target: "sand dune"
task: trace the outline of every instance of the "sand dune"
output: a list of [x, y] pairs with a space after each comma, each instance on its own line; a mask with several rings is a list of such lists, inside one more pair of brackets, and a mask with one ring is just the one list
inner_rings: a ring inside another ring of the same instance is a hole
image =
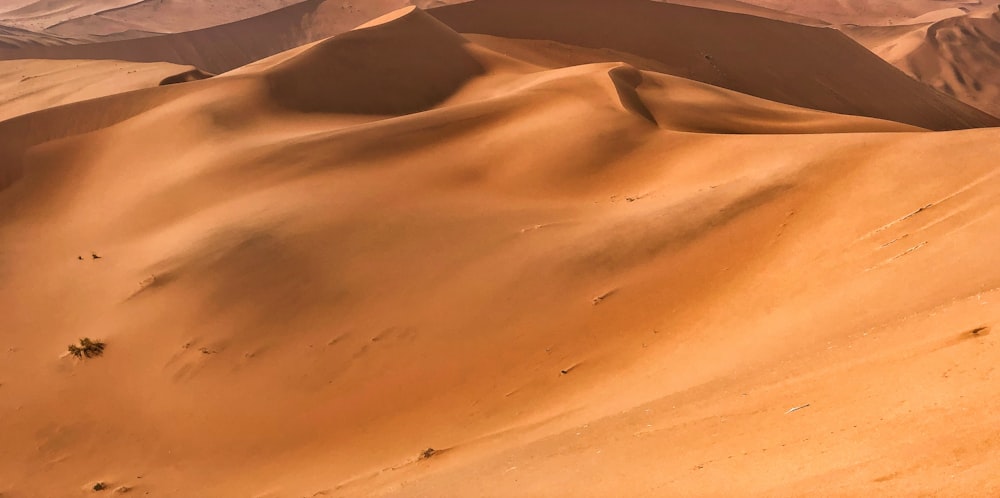
[[[44, 58], [49, 59], [110, 59], [140, 62], [166, 62], [195, 66], [210, 73], [221, 73], [292, 48], [349, 30], [370, 19], [366, 12], [345, 10], [342, 3], [329, 0], [307, 0], [276, 11], [223, 25], [176, 34], [92, 44], [55, 47], [27, 47], [19, 49], [0, 49], [0, 59]], [[372, 0], [370, 8], [378, 13], [407, 5], [406, 0]]]
[[994, 115], [1000, 115], [1000, 107], [997, 103], [1000, 95], [1000, 75], [997, 70], [1000, 59], [1000, 12], [992, 11], [987, 14], [975, 11], [971, 13], [922, 24], [890, 27], [857, 26], [845, 28], [845, 32], [881, 57], [920, 81], [956, 98]]
[[11, 2], [5, 2], [0, 8], [0, 23], [33, 30], [43, 30], [53, 25], [67, 20], [85, 16], [98, 12], [138, 3], [144, 0], [90, 0], [86, 1], [74, 0], [35, 0], [27, 2], [18, 0]]
[[939, 20], [941, 16], [959, 15], [963, 12], [979, 12], [983, 10], [992, 10], [999, 2], [995, 0], [908, 0], [904, 2], [887, 0], [742, 0], [747, 3], [777, 11], [823, 20], [836, 24], [847, 24], [873, 26], [886, 26], [911, 24], [934, 20]]
[[822, 26], [830, 24], [826, 21], [770, 8], [755, 4], [751, 1], [725, 0], [656, 0], [664, 3], [668, 3], [728, 12], [744, 14], [806, 25]]
[[[311, 0], [276, 0], [242, 1], [116, 0], [103, 3], [83, 3], [78, 0], [50, 0], [46, 2], [13, 3], [2, 12], [20, 12], [6, 23], [45, 31], [41, 32], [0, 30], [0, 49], [39, 45], [76, 45], [148, 37], [157, 33], [194, 31], [260, 15], [298, 3], [309, 3], [291, 11], [267, 16], [238, 28], [232, 26], [192, 37], [169, 38], [134, 47], [128, 44], [59, 50], [47, 49], [1, 53], [2, 58], [73, 58], [122, 59], [146, 62], [165, 61], [202, 67], [211, 72], [221, 72], [293, 47], [337, 34], [380, 14], [412, 3], [424, 9], [465, 2], [461, 0], [381, 0], [358, 3]], [[934, 40], [925, 40], [930, 24], [950, 19], [949, 23], [985, 24], [1000, 2], [996, 0], [941, 0], [899, 3], [882, 1], [790, 2], [782, 0], [663, 0], [668, 3], [743, 14], [812, 26], [823, 26], [833, 24], [912, 77], [981, 110], [997, 115], [994, 99], [1000, 88], [990, 73], [994, 64], [989, 64], [1000, 52], [985, 39], [990, 36], [972, 30], [971, 38], [957, 31], [959, 42], [943, 52]], [[952, 66], [978, 80], [980, 89], [947, 75]], [[262, 27], [274, 44], [261, 43], [248, 33], [259, 33]], [[841, 108], [821, 107], [838, 112], [851, 112]], [[893, 120], [901, 117], [879, 115]], [[794, 100], [795, 105], [809, 105]]]
[[746, 0], [755, 10], [734, 8], [723, 5], [691, 3], [695, 5], [810, 25], [820, 25], [824, 20], [834, 25], [884, 59], [916, 79], [964, 102], [994, 115], [1000, 114], [997, 96], [1000, 92], [1000, 77], [993, 72], [1000, 54], [995, 18], [1000, 0], [933, 0], [898, 2], [894, 1], [822, 1]]
[[[717, 11], [635, 0], [621, 1], [587, 0], [582, 3], [556, 0], [537, 5], [526, 0], [483, 0], [433, 9], [433, 15], [458, 32], [498, 35], [508, 38], [551, 40], [577, 46], [612, 49], [660, 62], [658, 70], [783, 103], [827, 111], [885, 119], [937, 130], [996, 125], [999, 120], [909, 79], [838, 32]], [[0, 58], [105, 58], [139, 61], [163, 61], [191, 65], [212, 73], [223, 72], [306, 42], [324, 34], [346, 29], [339, 5], [316, 0], [241, 22], [182, 34], [81, 46], [39, 47], [34, 49], [0, 50]], [[744, 56], [748, 53], [768, 54], [766, 62]], [[519, 14], [527, 9], [534, 13], [529, 23]], [[603, 15], [613, 8], [616, 16]], [[850, 73], [838, 68], [851, 66]]]
[[34, 32], [10, 26], [0, 25], [0, 48], [7, 49], [35, 45], [57, 45], [77, 43], [85, 43], [85, 40], [79, 40], [69, 39], [48, 34]]
[[1000, 12], [982, 20], [966, 16], [953, 18], [937, 22], [928, 28], [925, 41], [903, 59], [904, 67], [917, 78], [945, 92], [995, 115], [1000, 115]]
[[111, 95], [133, 90], [158, 86], [166, 80], [185, 80], [187, 75], [193, 68], [164, 63], [147, 64], [112, 61], [63, 61], [30, 60], [26, 61], [0, 61], [0, 92], [5, 96], [0, 103], [0, 120], [59, 105]]
[[[658, 61], [670, 67], [670, 73], [764, 98], [808, 108], [887, 119], [938, 130], [997, 125], [996, 119], [928, 89], [897, 71], [837, 31], [802, 26], [710, 10], [636, 0], [609, 2], [601, 0], [553, 0], [536, 5], [529, 0], [483, 0], [434, 9], [432, 14], [459, 32], [493, 35], [516, 39], [550, 40], [592, 48], [610, 48]], [[529, 20], [519, 14], [528, 8], [534, 13]], [[746, 55], [767, 53], [766, 60]]]
[[[582, 47], [566, 41], [568, 18], [552, 25], [541, 41], [457, 33], [449, 20], [503, 27], [506, 18], [493, 11], [426, 12], [401, 9], [347, 33], [299, 47], [207, 80], [143, 88], [40, 110], [0, 122], [0, 421], [7, 431], [0, 449], [0, 494], [15, 497], [134, 495], [170, 497], [433, 496], [600, 496], [991, 495], [1000, 491], [995, 479], [1000, 454], [995, 326], [1000, 317], [1000, 266], [996, 265], [999, 127], [932, 133], [905, 123], [797, 107], [666, 73], [672, 59], [626, 47]], [[915, 94], [914, 109], [927, 109], [926, 95], [874, 79], [867, 103]], [[794, 41], [831, 44], [831, 64], [844, 38], [831, 31], [796, 27]], [[108, 344], [100, 358], [68, 358], [65, 347], [83, 336]], [[66, 63], [70, 79], [119, 72], [110, 62]], [[119, 91], [150, 85], [161, 64], [132, 79], [107, 76]], [[759, 21], [738, 16], [719, 18], [751, 33]], [[870, 71], [870, 55], [848, 67]], [[671, 43], [687, 43], [680, 29]]]
[[196, 30], [238, 21], [270, 12], [301, 2], [303, 0], [256, 0], [252, 1], [238, 0], [147, 0], [125, 6], [67, 20], [49, 27], [46, 31], [68, 36], [91, 35], [106, 35], [130, 30], [163, 33], [173, 33]]

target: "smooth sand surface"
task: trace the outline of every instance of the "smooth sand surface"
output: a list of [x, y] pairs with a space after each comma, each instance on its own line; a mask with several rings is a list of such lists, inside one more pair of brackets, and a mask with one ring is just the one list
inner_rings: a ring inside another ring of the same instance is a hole
[[877, 25], [886, 26], [917, 23], [941, 16], [954, 15], [955, 11], [962, 12], [970, 12], [994, 9], [999, 2], [995, 0], [908, 0], [904, 1], [890, 0], [742, 0], [743, 2], [777, 11], [823, 20], [836, 24], [848, 24], [873, 26]]
[[77, 60], [19, 60], [15, 61], [0, 61], [0, 94], [4, 95], [0, 103], [0, 120], [64, 104], [86, 100], [159, 85], [169, 78], [183, 77], [195, 68], [165, 63], [137, 63], [117, 61]]
[[[0, 122], [0, 461], [0, 493], [4, 498], [126, 495], [166, 497], [482, 496], [990, 496], [998, 494], [1000, 399], [997, 360], [1000, 349], [1000, 267], [997, 263], [1000, 127], [932, 132], [908, 123], [806, 109], [667, 73], [671, 60], [618, 47], [582, 47], [564, 39], [568, 23], [587, 21], [582, 7], [543, 40], [462, 35], [431, 14], [405, 8], [353, 30], [206, 80], [138, 89], [44, 109]], [[874, 79], [858, 108], [911, 99], [913, 109], [939, 109], [910, 87]], [[106, 76], [111, 87], [147, 86], [155, 78], [130, 80], [103, 62], [67, 69], [72, 77]], [[107, 343], [102, 357], [75, 360], [66, 347], [84, 336]], [[838, 32], [796, 27], [797, 44], [840, 44]], [[809, 99], [814, 80], [784, 73], [788, 94]], [[884, 62], [863, 51], [847, 67], [861, 75]], [[849, 57], [830, 48], [828, 63]]]
[[5, 0], [0, 7], [0, 24], [10, 25], [27, 29], [42, 30], [64, 21], [90, 15], [94, 13], [122, 7], [143, 2], [142, 0], [10, 0]]
[[[105, 35], [126, 32], [130, 30], [160, 33], [171, 33], [195, 30], [238, 21], [270, 12], [301, 2], [301, 0], [156, 0], [136, 3], [119, 8], [106, 10], [85, 16], [75, 17], [49, 27], [48, 31], [67, 36], [92, 35]], [[349, 4], [345, 3], [345, 11]]]

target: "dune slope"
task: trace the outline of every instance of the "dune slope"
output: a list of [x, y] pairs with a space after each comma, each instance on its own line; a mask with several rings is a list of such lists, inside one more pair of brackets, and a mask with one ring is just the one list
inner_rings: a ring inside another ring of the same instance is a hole
[[[996, 125], [1000, 120], [918, 84], [836, 31], [802, 26], [725, 12], [637, 0], [624, 1], [590, 0], [579, 2], [556, 0], [537, 5], [526, 0], [479, 0], [472, 2], [432, 9], [433, 15], [456, 31], [519, 38], [550, 40], [570, 45], [610, 49], [658, 62], [657, 70], [772, 100], [803, 107], [897, 121], [931, 129], [953, 129]], [[223, 72], [312, 40], [348, 29], [342, 7], [328, 1], [312, 0], [248, 20], [189, 33], [89, 45], [0, 50], [0, 58], [108, 58], [139, 61], [163, 61], [191, 65], [212, 73]], [[527, 21], [519, 14], [529, 8], [534, 13]], [[615, 16], [606, 15], [613, 8]]]
[[120, 7], [105, 10], [84, 16], [75, 17], [48, 27], [46, 31], [67, 36], [92, 35], [106, 35], [130, 30], [161, 33], [170, 33], [190, 31], [233, 22], [257, 16], [301, 2], [303, 0], [257, 0], [253, 1], [239, 0], [148, 0]]
[[34, 0], [26, 2], [19, 0], [13, 0], [0, 7], [0, 22], [22, 28], [39, 31], [66, 20], [90, 15], [96, 12], [125, 6], [142, 2], [144, 0], [92, 0], [88, 1], [72, 0]]
[[[0, 452], [0, 493], [12, 496], [93, 496], [95, 483], [141, 495], [188, 497], [284, 496], [793, 495], [824, 489], [840, 495], [996, 493], [998, 400], [996, 378], [1000, 276], [995, 258], [1000, 129], [930, 133], [905, 124], [798, 108], [614, 61], [545, 67], [474, 44], [426, 13], [409, 8], [345, 34], [212, 79], [135, 91], [43, 110], [0, 122], [0, 253], [0, 421], [7, 430]], [[76, 360], [64, 351], [82, 336], [107, 342], [102, 357]]]
[[116, 61], [71, 61], [28, 60], [24, 61], [0, 61], [0, 91], [5, 97], [0, 103], [0, 121], [16, 116], [55, 106], [101, 97], [144, 88], [156, 87], [166, 80], [174, 79], [182, 80], [193, 72], [195, 68], [163, 63], [135, 63]]
[[980, 10], [984, 7], [991, 9], [1000, 2], [996, 0], [910, 0], [903, 2], [892, 0], [742, 0], [745, 2], [760, 7], [822, 20], [839, 25], [848, 24], [870, 26], [887, 26], [911, 24], [935, 20], [939, 18]]
[[924, 43], [915, 49], [902, 61], [908, 71], [916, 77], [942, 91], [972, 104], [994, 115], [1000, 115], [1000, 11], [986, 18], [958, 17], [937, 22], [928, 28]]
[[[88, 44], [54, 47], [25, 47], [18, 49], [0, 49], [0, 59], [112, 59], [139, 62], [166, 62], [195, 66], [210, 73], [220, 73], [290, 48], [336, 33], [334, 29], [326, 30], [327, 24], [322, 21], [304, 22], [318, 17], [318, 9], [324, 4], [323, 0], [309, 0], [273, 12], [228, 24], [179, 34]], [[344, 31], [359, 23], [330, 18], [330, 25], [346, 22], [339, 31]]]
[[[599, 0], [555, 0], [536, 5], [528, 0], [482, 0], [434, 9], [432, 14], [459, 32], [501, 36], [505, 38], [550, 40], [592, 48], [610, 48], [668, 64], [673, 74], [773, 100], [809, 108], [888, 119], [937, 130], [996, 125], [998, 120], [910, 79], [835, 30], [807, 27], [731, 13], [637, 0], [610, 2]], [[519, 14], [527, 8], [534, 13], [528, 20]]]

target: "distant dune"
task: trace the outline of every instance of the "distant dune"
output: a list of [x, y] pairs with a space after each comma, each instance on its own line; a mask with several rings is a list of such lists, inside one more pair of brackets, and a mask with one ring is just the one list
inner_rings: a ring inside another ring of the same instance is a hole
[[[716, 11], [637, 0], [609, 2], [602, 0], [552, 0], [537, 5], [530, 0], [482, 0], [434, 9], [432, 14], [459, 32], [495, 35], [507, 38], [551, 40], [591, 48], [610, 48], [657, 61], [666, 65], [670, 73], [768, 99], [815, 109], [887, 119], [939, 130], [996, 125], [999, 120], [928, 89], [888, 65], [835, 30], [814, 28]], [[529, 19], [519, 14], [528, 8], [534, 13]]]
[[[293, 47], [340, 33], [390, 10], [413, 4], [424, 9], [463, 3], [468, 0], [367, 0], [363, 2], [336, 2], [332, 0], [237, 0], [222, 2], [215, 0], [104, 0], [95, 3], [76, 0], [16, 1], [0, 8], [0, 49], [52, 45], [83, 44], [149, 37], [159, 33], [185, 33], [236, 22], [241, 28], [226, 28], [196, 35], [197, 43], [186, 36], [165, 39], [135, 48], [130, 45], [63, 50], [32, 50], [0, 54], [2, 58], [106, 58], [151, 62], [162, 60], [182, 64], [193, 64], [217, 73]], [[809, 26], [831, 26], [840, 29], [917, 80], [974, 107], [996, 116], [1000, 81], [991, 72], [1000, 53], [990, 21], [984, 20], [996, 13], [1000, 0], [918, 0], [903, 2], [884, 0], [791, 1], [787, 0], [659, 0], [668, 3], [755, 16]], [[933, 31], [956, 33], [941, 43], [951, 47], [942, 49], [934, 39], [922, 44], [931, 24], [941, 22]], [[261, 30], [266, 24], [268, 37], [279, 41], [269, 45], [239, 32], [245, 29]], [[960, 23], [979, 26], [980, 30], [972, 29], [947, 28]], [[273, 11], [299, 4], [297, 8], [282, 14], [268, 15]], [[265, 18], [248, 24], [237, 22], [261, 15]], [[978, 85], [960, 81], [973, 78]], [[843, 113], [842, 108], [822, 107]], [[962, 77], [952, 77], [956, 70]]]
[[786, 13], [827, 21], [834, 24], [847, 24], [871, 26], [886, 26], [919, 23], [941, 14], [952, 15], [956, 12], [969, 12], [983, 9], [992, 10], [1000, 1], [996, 0], [908, 0], [904, 1], [892, 0], [741, 0], [746, 3]]
[[[105, 60], [10, 60], [0, 64], [0, 375], [0, 495], [5, 497], [146, 496], [177, 498], [376, 496], [997, 496], [1000, 396], [996, 362], [1000, 344], [1000, 230], [1000, 127], [928, 132], [997, 122], [902, 74], [837, 31], [731, 13], [633, 1], [482, 1], [430, 10], [404, 7], [333, 37], [295, 44], [338, 28], [350, 18], [330, 15], [343, 3], [309, 2], [246, 21], [192, 33], [51, 50], [199, 61], [198, 68], [232, 69], [209, 79], [189, 66]], [[87, 338], [104, 343], [99, 355], [74, 357], [69, 348]]]
[[[433, 15], [459, 32], [497, 35], [518, 39], [546, 39], [577, 46], [612, 49], [659, 62], [668, 73], [784, 103], [826, 111], [885, 119], [937, 130], [988, 126], [1000, 123], [997, 119], [916, 83], [834, 30], [815, 28], [725, 12], [637, 0], [553, 0], [540, 4], [525, 0], [480, 0], [431, 10]], [[162, 61], [195, 66], [210, 73], [221, 73], [320, 37], [348, 29], [347, 18], [333, 1], [314, 0], [240, 22], [187, 33], [134, 40], [85, 45], [0, 50], [0, 58], [80, 58], [117, 59], [145, 62]], [[767, 54], [765, 59], [746, 57], [746, 53]], [[521, 14], [528, 8], [534, 13], [528, 20]]]
[[[221, 73], [291, 48], [346, 31], [369, 19], [367, 15], [344, 10], [341, 3], [331, 0], [308, 0], [262, 15], [224, 25], [177, 34], [138, 39], [59, 47], [27, 47], [20, 49], [0, 50], [0, 59], [44, 58], [49, 59], [111, 59], [141, 62], [167, 62], [195, 66], [208, 72]], [[380, 0], [389, 10], [405, 5], [405, 0]]]
[[1000, 116], [1000, 12], [986, 18], [958, 17], [937, 22], [927, 29], [926, 40], [901, 61], [905, 68], [917, 78], [948, 94], [974, 105], [994, 115]]
[[90, 15], [94, 13], [142, 2], [142, 0], [6, 0], [0, 7], [0, 23], [38, 31], [46, 29], [60, 22]]
[[95, 35], [105, 35], [124, 32], [129, 30], [162, 33], [173, 33], [196, 30], [246, 19], [286, 7], [300, 2], [303, 0], [255, 0], [251, 2], [246, 1], [192, 0], [146, 0], [118, 8], [105, 10], [90, 15], [72, 18], [48, 27], [46, 31], [66, 36]]
[[4, 96], [0, 103], [0, 120], [56, 106], [120, 93], [137, 89], [155, 87], [170, 78], [183, 80], [194, 68], [165, 63], [135, 63], [116, 61], [63, 61], [30, 60], [26, 61], [0, 61], [0, 92]]

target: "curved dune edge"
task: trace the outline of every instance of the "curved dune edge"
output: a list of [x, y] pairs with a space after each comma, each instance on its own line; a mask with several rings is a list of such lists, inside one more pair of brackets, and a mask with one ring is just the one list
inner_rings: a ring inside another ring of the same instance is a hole
[[[0, 340], [0, 411], [6, 431], [0, 454], [0, 494], [15, 496], [91, 496], [95, 486], [149, 496], [655, 496], [794, 495], [826, 490], [845, 496], [994, 493], [1000, 443], [991, 439], [1000, 407], [995, 368], [1000, 275], [996, 261], [999, 128], [934, 133], [907, 124], [796, 107], [655, 71], [664, 62], [561, 43], [460, 35], [425, 11], [406, 9], [376, 23], [216, 77], [134, 90], [48, 108], [0, 122]], [[64, 351], [83, 336], [107, 342], [102, 357], [76, 360]]]

